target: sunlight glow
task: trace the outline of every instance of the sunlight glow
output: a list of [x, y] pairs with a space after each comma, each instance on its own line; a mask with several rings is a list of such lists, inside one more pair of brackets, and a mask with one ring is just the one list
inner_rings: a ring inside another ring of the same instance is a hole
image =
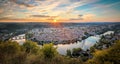
[[52, 21], [57, 22], [57, 20], [55, 19]]

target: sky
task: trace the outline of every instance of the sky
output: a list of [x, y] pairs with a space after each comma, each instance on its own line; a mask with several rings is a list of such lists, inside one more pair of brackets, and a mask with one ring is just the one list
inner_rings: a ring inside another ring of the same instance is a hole
[[0, 22], [120, 22], [120, 0], [0, 0]]

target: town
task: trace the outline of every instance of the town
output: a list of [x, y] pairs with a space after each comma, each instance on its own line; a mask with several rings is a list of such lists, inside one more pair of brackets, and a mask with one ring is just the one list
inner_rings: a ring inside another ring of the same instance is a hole
[[60, 43], [58, 44], [65, 43], [72, 43], [78, 41], [80, 41], [90, 36], [91, 36], [95, 35], [100, 34], [101, 30], [103, 31], [101, 32], [104, 32], [113, 27], [115, 25], [96, 26], [97, 25], [91, 26], [87, 26], [89, 25], [85, 26], [87, 25], [83, 26], [76, 26], [64, 27], [60, 27], [54, 28], [56, 27], [50, 28], [37, 28], [33, 29], [28, 32], [27, 32], [26, 36], [28, 40], [30, 40], [34, 41], [39, 42], [39, 44], [47, 43], [54, 42], [52, 43], [57, 44]]

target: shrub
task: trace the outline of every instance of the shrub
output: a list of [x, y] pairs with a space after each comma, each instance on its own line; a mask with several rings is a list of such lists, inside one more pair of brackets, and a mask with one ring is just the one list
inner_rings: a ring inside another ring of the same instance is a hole
[[43, 52], [45, 58], [52, 58], [57, 54], [57, 50], [56, 49], [58, 48], [53, 47], [53, 44], [51, 43], [49, 44], [44, 44], [42, 48], [42, 52]]
[[37, 44], [36, 42], [28, 41], [26, 41], [23, 45], [24, 50], [25, 48], [26, 53], [37, 54], [38, 54], [38, 53], [40, 49], [40, 48]]

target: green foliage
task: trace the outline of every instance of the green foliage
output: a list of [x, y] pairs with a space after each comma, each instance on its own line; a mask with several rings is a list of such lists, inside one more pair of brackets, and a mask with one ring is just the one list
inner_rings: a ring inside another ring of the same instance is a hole
[[37, 54], [39, 52], [40, 48], [37, 44], [36, 42], [28, 41], [26, 41], [23, 45], [24, 50], [25, 48], [26, 53], [30, 53]]
[[43, 53], [46, 59], [47, 58], [53, 58], [57, 53], [56, 49], [58, 48], [53, 47], [53, 44], [51, 43], [49, 44], [44, 44], [42, 48]]
[[72, 54], [71, 49], [70, 51], [68, 48], [67, 53], [66, 55], [70, 57], [72, 57]]
[[71, 58], [68, 64], [82, 64], [83, 63], [80, 58]]
[[88, 32], [84, 32], [85, 35], [89, 35], [89, 33]]
[[93, 59], [89, 60], [88, 60], [87, 64], [93, 64], [91, 63], [96, 64], [120, 64], [120, 40], [119, 40], [115, 42], [117, 43], [110, 48], [103, 50], [99, 50], [94, 53], [94, 55]]
[[78, 53], [79, 52], [83, 50], [80, 48], [73, 48], [72, 51], [72, 53]]
[[93, 47], [90, 47], [90, 52], [93, 53], [95, 52], [95, 47], [91, 46]]
[[4, 43], [4, 41], [1, 45], [0, 43], [0, 51], [2, 54], [11, 55], [16, 54], [20, 51], [20, 47], [18, 43], [16, 42], [7, 41], [7, 42]]
[[[114, 45], [111, 47], [107, 49], [101, 50], [97, 50], [94, 52], [93, 53], [93, 58], [88, 60], [88, 61], [83, 63], [83, 61], [81, 59], [82, 57], [72, 58], [74, 57], [67, 57], [72, 55], [70, 54], [72, 54], [70, 50], [67, 50], [67, 55], [69, 56], [63, 56], [58, 54], [56, 50], [57, 48], [53, 46], [53, 44], [52, 43], [48, 44], [44, 44], [43, 47], [40, 48], [35, 42], [27, 41], [22, 45], [20, 45], [16, 42], [9, 41], [5, 42], [0, 42], [0, 64], [120, 64], [120, 40], [119, 40], [117, 41], [116, 41]], [[77, 53], [83, 50], [80, 48], [74, 48], [73, 51], [73, 53]], [[83, 55], [84, 59], [85, 57]]]
[[86, 39], [86, 36], [84, 36], [83, 35], [82, 40]]
[[14, 61], [12, 60], [15, 59], [18, 55], [19, 57], [19, 55], [21, 52], [21, 46], [18, 46], [20, 45], [16, 42], [6, 41], [8, 42], [2, 42], [0, 45], [0, 64], [13, 64], [13, 62], [17, 63]]
[[74, 58], [74, 59], [66, 57], [66, 56], [59, 55], [56, 50], [57, 49], [55, 46], [54, 48], [52, 43], [48, 44], [44, 44], [42, 48], [40, 50], [40, 48], [35, 42], [27, 41], [26, 41], [22, 46], [17, 43], [17, 42], [8, 41], [6, 42], [0, 42], [0, 64], [79, 64], [81, 62], [80, 59]]
[[26, 39], [28, 39], [34, 36], [33, 35], [32, 33], [26, 33], [25, 36]]

